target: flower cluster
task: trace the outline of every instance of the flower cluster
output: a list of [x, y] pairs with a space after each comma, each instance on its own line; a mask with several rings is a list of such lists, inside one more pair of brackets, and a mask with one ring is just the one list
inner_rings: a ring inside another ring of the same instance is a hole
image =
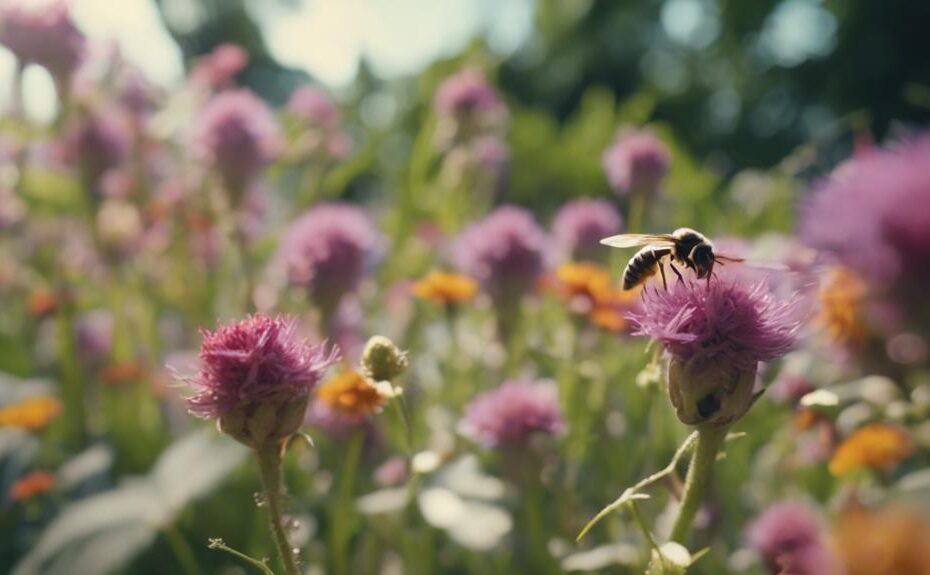
[[829, 546], [819, 520], [809, 508], [799, 503], [789, 502], [777, 504], [771, 507], [751, 524], [748, 530], [749, 543], [762, 557], [771, 575], [787, 574], [796, 575], [842, 575], [843, 571], [840, 562]]
[[85, 49], [86, 39], [74, 24], [65, 0], [56, 0], [31, 6], [26, 3], [5, 2], [0, 11], [0, 43], [14, 53], [22, 65], [34, 63], [44, 67], [55, 77], [62, 81], [73, 73], [81, 61]]
[[564, 253], [575, 260], [597, 259], [597, 254], [607, 251], [599, 244], [601, 239], [621, 232], [623, 223], [622, 219], [613, 206], [608, 201], [593, 199], [579, 199], [564, 204], [555, 217], [552, 223], [552, 232], [556, 242]]
[[643, 130], [639, 131], [627, 129], [620, 132], [615, 141], [603, 154], [602, 161], [608, 181], [616, 193], [623, 195], [639, 194], [652, 195], [659, 191], [662, 181], [669, 170], [670, 156], [664, 144], [648, 131]]

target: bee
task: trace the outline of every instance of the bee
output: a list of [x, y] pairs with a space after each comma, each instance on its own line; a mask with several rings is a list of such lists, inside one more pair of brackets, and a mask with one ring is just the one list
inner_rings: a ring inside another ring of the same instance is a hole
[[631, 290], [659, 272], [662, 278], [663, 286], [667, 288], [665, 269], [666, 262], [681, 282], [684, 278], [675, 263], [692, 270], [697, 278], [710, 280], [716, 262], [741, 262], [745, 260], [715, 253], [713, 244], [702, 234], [690, 228], [680, 228], [669, 234], [622, 234], [600, 240], [602, 244], [616, 248], [644, 247], [631, 258], [624, 271], [622, 286], [624, 290]]

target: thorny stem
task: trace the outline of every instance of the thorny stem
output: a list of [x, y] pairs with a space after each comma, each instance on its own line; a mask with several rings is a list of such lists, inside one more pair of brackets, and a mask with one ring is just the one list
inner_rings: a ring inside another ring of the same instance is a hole
[[680, 509], [670, 536], [671, 540], [684, 544], [691, 529], [695, 517], [704, 499], [711, 480], [712, 473], [717, 454], [727, 435], [728, 425], [718, 426], [704, 425], [698, 428], [696, 449], [690, 464], [685, 485], [683, 498]]
[[300, 575], [296, 555], [289, 541], [282, 514], [282, 500], [284, 493], [284, 489], [282, 481], [282, 444], [277, 442], [270, 442], [256, 450], [259, 462], [265, 494], [265, 501], [268, 509], [272, 533], [280, 559], [287, 575]]

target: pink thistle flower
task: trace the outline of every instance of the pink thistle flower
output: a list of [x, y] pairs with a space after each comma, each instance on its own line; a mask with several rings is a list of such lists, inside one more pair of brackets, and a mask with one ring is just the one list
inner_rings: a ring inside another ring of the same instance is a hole
[[627, 129], [620, 132], [615, 141], [603, 154], [602, 163], [609, 182], [616, 193], [623, 195], [638, 193], [652, 195], [658, 192], [661, 184], [669, 169], [670, 155], [664, 144], [648, 131]]
[[730, 423], [742, 416], [756, 399], [753, 389], [758, 363], [775, 359], [787, 353], [794, 345], [799, 324], [793, 318], [793, 303], [774, 299], [763, 283], [747, 286], [726, 275], [720, 275], [707, 282], [688, 281], [670, 285], [668, 289], [644, 289], [642, 309], [629, 315], [636, 328], [634, 335], [647, 335], [662, 344], [671, 357], [668, 378], [669, 395], [681, 421], [692, 425], [707, 422], [718, 424]]
[[207, 103], [194, 129], [193, 142], [195, 154], [209, 166], [217, 170], [228, 186], [235, 190], [243, 190], [261, 171], [265, 166], [276, 158], [280, 150], [279, 128], [273, 115], [265, 103], [248, 89], [220, 92]]
[[291, 94], [287, 103], [287, 110], [298, 118], [310, 124], [328, 129], [334, 129], [339, 122], [340, 114], [339, 110], [325, 92], [319, 88], [312, 86], [302, 86], [295, 89]]
[[527, 444], [533, 435], [539, 434], [551, 436], [560, 436], [565, 430], [566, 425], [559, 407], [556, 386], [550, 382], [535, 382], [507, 381], [497, 389], [480, 394], [467, 406], [463, 427], [464, 434], [489, 448], [518, 447]]
[[296, 219], [286, 231], [280, 250], [280, 257], [286, 267], [289, 279], [292, 284], [306, 287], [317, 304], [334, 312], [342, 296], [354, 290], [362, 278], [366, 268], [375, 257], [380, 237], [368, 216], [363, 210], [349, 203], [333, 202], [317, 205]]
[[187, 399], [189, 409], [195, 416], [218, 419], [222, 430], [249, 445], [256, 446], [271, 438], [287, 437], [295, 432], [303, 418], [310, 392], [320, 380], [325, 370], [336, 361], [339, 352], [335, 348], [328, 350], [322, 345], [314, 346], [296, 337], [296, 318], [287, 316], [270, 317], [258, 314], [226, 326], [221, 325], [214, 331], [202, 330], [203, 341], [199, 355], [201, 366], [197, 376], [181, 380], [193, 387], [195, 393]]
[[56, 78], [60, 81], [70, 76], [78, 66], [82, 58], [86, 42], [84, 35], [78, 30], [73, 21], [67, 4], [63, 1], [58, 0], [37, 6], [26, 7], [30, 2], [4, 2], [0, 8], [0, 43], [13, 52], [23, 65], [34, 63], [44, 67]]
[[64, 152], [65, 156], [76, 163], [86, 181], [94, 186], [105, 173], [121, 166], [128, 156], [131, 144], [131, 135], [127, 126], [120, 116], [94, 114], [75, 123], [69, 131]]
[[930, 259], [930, 209], [924, 208], [930, 200], [930, 134], [925, 134], [889, 149], [873, 149], [868, 153], [859, 155], [836, 168], [818, 188], [801, 210], [801, 232], [806, 242], [868, 278], [879, 288], [915, 288], [920, 297], [930, 273], [927, 263]]
[[599, 243], [601, 239], [621, 232], [623, 225], [621, 217], [613, 206], [606, 201], [595, 199], [577, 199], [564, 204], [555, 217], [552, 223], [552, 233], [558, 245], [568, 256], [577, 259], [596, 259], [593, 255], [603, 251]]
[[220, 89], [232, 84], [234, 78], [249, 64], [249, 56], [245, 49], [234, 43], [224, 43], [217, 46], [209, 53], [197, 59], [190, 73], [191, 80], [195, 83], [205, 86], [211, 89]]
[[839, 575], [842, 571], [839, 561], [826, 542], [819, 519], [809, 508], [799, 503], [786, 502], [772, 506], [751, 524], [747, 531], [747, 537], [750, 544], [762, 557], [770, 573], [774, 575], [780, 574], [801, 575]]
[[473, 68], [467, 68], [446, 79], [439, 88], [436, 93], [434, 104], [435, 110], [440, 116], [464, 119], [489, 115], [496, 115], [504, 110], [503, 104], [480, 70]]
[[480, 281], [485, 290], [498, 304], [507, 303], [534, 288], [545, 267], [545, 253], [547, 238], [530, 213], [522, 208], [509, 205], [499, 208], [482, 220], [471, 225], [460, 234], [453, 247], [453, 258], [462, 272]]

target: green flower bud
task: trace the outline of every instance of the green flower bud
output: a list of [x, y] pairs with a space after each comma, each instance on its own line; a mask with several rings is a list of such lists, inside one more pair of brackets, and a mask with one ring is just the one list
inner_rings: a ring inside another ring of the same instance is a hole
[[756, 373], [756, 365], [749, 369], [736, 367], [732, 365], [721, 366], [717, 363], [686, 361], [674, 356], [670, 360], [668, 372], [668, 393], [679, 420], [688, 425], [710, 424], [719, 426], [733, 423], [744, 415], [758, 397], [753, 391]]
[[375, 381], [391, 381], [403, 373], [408, 368], [408, 360], [405, 352], [401, 351], [391, 340], [383, 336], [373, 336], [367, 342], [363, 352], [361, 363], [366, 376]]
[[247, 404], [234, 408], [219, 418], [218, 425], [220, 431], [232, 437], [241, 443], [255, 449], [259, 449], [270, 442], [281, 442], [295, 434], [302, 424], [309, 401], [309, 393], [284, 401], [273, 399], [259, 403]]

